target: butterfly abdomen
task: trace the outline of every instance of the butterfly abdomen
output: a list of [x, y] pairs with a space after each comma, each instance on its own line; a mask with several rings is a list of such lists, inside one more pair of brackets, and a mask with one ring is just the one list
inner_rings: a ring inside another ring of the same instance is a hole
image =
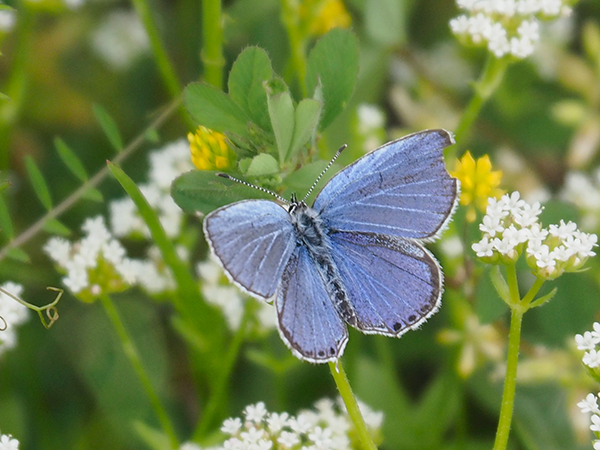
[[329, 296], [332, 300], [337, 310], [347, 323], [355, 326], [356, 314], [350, 303], [338, 270], [333, 260], [331, 252], [331, 243], [324, 225], [317, 211], [300, 202], [294, 205], [290, 210], [290, 215], [296, 231], [297, 243], [306, 247], [319, 272]]

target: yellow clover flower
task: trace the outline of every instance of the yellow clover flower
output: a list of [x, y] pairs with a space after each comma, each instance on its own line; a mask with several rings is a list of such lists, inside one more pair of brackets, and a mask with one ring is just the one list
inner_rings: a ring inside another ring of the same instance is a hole
[[201, 170], [224, 170], [230, 167], [234, 164], [236, 158], [235, 154], [227, 144], [225, 135], [202, 126], [199, 126], [195, 133], [188, 133], [188, 140], [190, 144], [191, 158], [194, 165]]
[[460, 204], [468, 207], [466, 219], [470, 222], [476, 221], [476, 208], [485, 213], [489, 197], [499, 198], [503, 194], [502, 190], [498, 188], [502, 175], [502, 171], [493, 171], [490, 159], [487, 154], [482, 157], [475, 160], [468, 150], [459, 161], [457, 160], [454, 171], [450, 171], [451, 175], [459, 179], [461, 184], [461, 189]]
[[314, 1], [302, 2], [300, 15], [308, 16], [314, 14], [313, 18], [307, 17], [310, 21], [310, 33], [315, 36], [322, 35], [334, 28], [349, 28], [351, 24], [351, 17], [345, 7], [344, 3], [340, 0], [328, 0]]

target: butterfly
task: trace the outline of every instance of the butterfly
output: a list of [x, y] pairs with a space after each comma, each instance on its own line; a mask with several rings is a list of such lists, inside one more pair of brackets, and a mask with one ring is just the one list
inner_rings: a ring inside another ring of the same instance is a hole
[[340, 358], [348, 341], [348, 324], [364, 333], [399, 337], [408, 330], [417, 328], [440, 307], [443, 277], [439, 264], [422, 242], [434, 240], [450, 219], [456, 204], [459, 191], [459, 181], [450, 176], [445, 167], [442, 152], [443, 148], [454, 143], [452, 135], [444, 130], [425, 130], [388, 143], [362, 157], [336, 174], [317, 195], [312, 208], [294, 196], [284, 205], [268, 200], [244, 200], [219, 208], [206, 216], [203, 227], [209, 245], [231, 281], [251, 296], [265, 300], [274, 299], [281, 338], [297, 358], [314, 363], [330, 362]]

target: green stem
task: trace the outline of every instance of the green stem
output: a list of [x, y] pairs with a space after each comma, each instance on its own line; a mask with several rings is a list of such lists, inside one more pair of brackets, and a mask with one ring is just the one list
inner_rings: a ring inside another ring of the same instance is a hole
[[462, 116], [460, 121], [455, 131], [455, 139], [458, 144], [448, 147], [447, 152], [447, 160], [455, 158], [458, 149], [458, 145], [463, 145], [473, 124], [477, 118], [482, 107], [499, 86], [503, 78], [509, 63], [508, 58], [497, 58], [491, 54], [489, 54], [483, 71], [478, 81], [474, 83], [474, 93]]
[[158, 66], [162, 78], [171, 96], [175, 99], [180, 97], [182, 90], [175, 71], [170, 61], [166, 50], [163, 44], [149, 4], [146, 0], [131, 0], [144, 26], [145, 30], [149, 37], [150, 43], [154, 58]]
[[225, 60], [223, 54], [223, 20], [221, 12], [221, 0], [203, 0], [202, 5], [203, 41], [200, 56], [204, 66], [204, 78], [206, 82], [220, 89], [223, 89], [223, 69], [225, 64]]
[[527, 307], [528, 310], [530, 308], [529, 307], [534, 299], [537, 293], [538, 293], [545, 281], [545, 280], [541, 278], [537, 278], [536, 280], [521, 302], [522, 305]]
[[513, 412], [516, 387], [516, 381], [522, 319], [524, 311], [518, 304], [511, 312], [511, 318], [506, 372], [499, 421], [493, 450], [505, 450], [507, 446], [510, 431]]
[[339, 392], [343, 400], [355, 428], [362, 447], [365, 450], [376, 450], [376, 447], [369, 433], [357, 403], [340, 359], [335, 362], [329, 362], [329, 367]]
[[305, 53], [305, 43], [299, 28], [299, 12], [298, 10], [299, 2], [292, 0], [281, 0], [282, 10], [281, 17], [287, 32], [289, 43], [289, 47], [291, 54], [291, 61], [292, 71], [295, 75], [301, 90], [302, 97], [306, 97], [306, 91], [305, 78], [307, 65]]
[[[44, 225], [50, 220], [58, 217], [63, 213], [70, 209], [88, 190], [97, 186], [103, 181], [110, 172], [107, 165], [106, 165], [96, 173], [96, 174], [83, 184], [59, 204], [48, 212], [36, 222], [12, 240], [4, 247], [0, 251], [0, 262], [8, 255], [11, 249], [19, 247], [27, 242], [43, 230]], [[159, 127], [171, 117], [175, 109], [181, 105], [181, 99], [179, 98], [171, 103], [160, 116], [155, 119], [147, 128], [128, 144], [124, 150], [116, 155], [112, 162], [119, 164], [127, 158], [146, 141], [146, 135], [149, 130], [153, 130]]]
[[179, 448], [179, 443], [177, 437], [168, 415], [157, 394], [144, 367], [135, 345], [128, 334], [116, 308], [108, 295], [104, 293], [100, 295], [100, 299], [119, 338], [125, 354], [132, 365], [150, 400], [152, 406], [162, 426], [163, 430], [168, 437], [172, 448]]

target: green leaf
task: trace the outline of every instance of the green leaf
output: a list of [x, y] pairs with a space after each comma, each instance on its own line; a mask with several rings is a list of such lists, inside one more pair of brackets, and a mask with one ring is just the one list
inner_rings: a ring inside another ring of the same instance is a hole
[[270, 60], [267, 54], [262, 48], [256, 47], [248, 47], [240, 54], [234, 63], [230, 72], [228, 82], [229, 95], [244, 111], [253, 121], [266, 131], [271, 131], [271, 126], [267, 102], [267, 95], [264, 83], [272, 79], [273, 73]]
[[493, 284], [497, 292], [500, 297], [509, 307], [512, 303], [510, 295], [510, 291], [508, 285], [501, 272], [499, 266], [495, 265], [490, 272], [490, 277]]
[[89, 188], [91, 189], [86, 190], [82, 196], [82, 198], [83, 198], [100, 203], [102, 203], [104, 200], [103, 196], [99, 190], [94, 188]]
[[[286, 187], [297, 193], [307, 192], [317, 178], [327, 166], [328, 162], [323, 160], [318, 160], [311, 163], [303, 165], [301, 168], [287, 176], [284, 180]], [[335, 169], [331, 168], [332, 173], [335, 173]]]
[[272, 197], [261, 191], [221, 177], [215, 176], [216, 172], [210, 171], [191, 171], [180, 176], [172, 183], [171, 194], [175, 202], [186, 212], [200, 212], [206, 215], [215, 209], [228, 204], [241, 200], [251, 198], [263, 199]]
[[28, 263], [32, 262], [29, 256], [26, 252], [19, 248], [12, 248], [7, 252], [7, 256], [12, 259], [16, 261], [27, 263]]
[[357, 39], [353, 33], [345, 29], [337, 28], [332, 30], [317, 42], [309, 55], [306, 79], [307, 92], [313, 93], [320, 82], [322, 85], [324, 105], [323, 115], [320, 124], [320, 129], [326, 128], [340, 113], [345, 107], [353, 92], [358, 73], [359, 52]]
[[216, 131], [224, 133], [229, 132], [235, 133], [245, 137], [250, 137], [248, 126], [250, 120], [246, 113], [226, 94], [213, 86], [203, 83], [192, 83], [184, 89], [184, 103], [187, 110], [194, 120], [199, 124]]
[[285, 160], [291, 159], [309, 140], [315, 134], [319, 120], [322, 106], [321, 102], [313, 99], [303, 99], [296, 108], [295, 112], [294, 131], [290, 147], [288, 153], [285, 158]]
[[271, 175], [279, 172], [279, 167], [276, 159], [272, 156], [266, 153], [261, 153], [253, 158], [245, 174], [248, 176], [256, 176]]
[[366, 30], [370, 37], [377, 43], [390, 46], [403, 44], [406, 40], [406, 29], [405, 24], [406, 14], [405, 10], [406, 6], [406, 2], [402, 2], [395, 0], [367, 0], [365, 7], [365, 22]]
[[121, 137], [116, 123], [114, 120], [104, 108], [97, 104], [93, 104], [93, 111], [96, 117], [104, 132], [112, 146], [119, 152], [123, 151], [123, 146]]
[[55, 147], [60, 157], [67, 167], [80, 181], [84, 182], [88, 180], [88, 175], [83, 165], [78, 157], [72, 149], [61, 139], [57, 137], [54, 141]]
[[0, 93], [0, 100], [10, 100], [10, 97], [8, 95], [1, 92]]
[[160, 136], [157, 130], [153, 128], [148, 128], [144, 133], [144, 138], [151, 143], [155, 144], [159, 142], [160, 140]]
[[71, 230], [59, 221], [56, 219], [50, 219], [44, 223], [43, 229], [50, 234], [54, 235], [67, 236], [71, 235]]
[[48, 210], [52, 209], [52, 202], [49, 190], [46, 182], [41, 172], [32, 157], [29, 154], [25, 159], [26, 168], [30, 178], [31, 183], [38, 198], [44, 207]]
[[543, 296], [538, 298], [530, 304], [530, 307], [533, 308], [538, 307], [544, 304], [553, 298], [556, 294], [558, 290], [556, 286], [551, 292]]
[[275, 135], [279, 156], [280, 163], [284, 162], [292, 141], [294, 129], [294, 115], [295, 115], [293, 102], [289, 90], [288, 91], [268, 96], [268, 106], [272, 127]]
[[0, 195], [0, 231], [6, 235], [7, 240], [13, 240], [15, 233], [14, 228], [6, 202], [3, 196]]

